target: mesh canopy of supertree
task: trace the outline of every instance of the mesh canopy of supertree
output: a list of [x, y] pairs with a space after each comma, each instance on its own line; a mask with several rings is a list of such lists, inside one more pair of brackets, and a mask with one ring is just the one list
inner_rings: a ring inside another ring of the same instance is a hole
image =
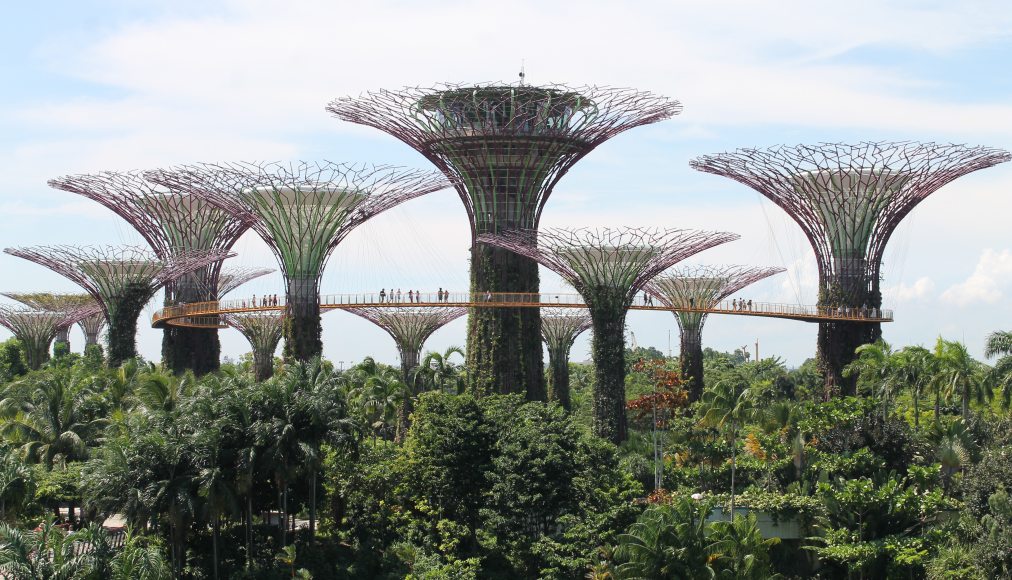
[[387, 332], [394, 340], [398, 348], [403, 368], [406, 372], [418, 365], [418, 359], [425, 342], [432, 334], [445, 325], [467, 313], [467, 307], [418, 307], [402, 306], [400, 307], [352, 307], [345, 310], [372, 322]]
[[[48, 181], [51, 187], [81, 195], [102, 204], [132, 225], [145, 239], [160, 259], [170, 259], [180, 254], [196, 250], [229, 250], [248, 228], [248, 224], [242, 219], [198, 196], [146, 179], [143, 172], [109, 172], [65, 176]], [[190, 283], [177, 289], [175, 281], [166, 285], [166, 304], [214, 299], [218, 280], [221, 262], [214, 262], [182, 277]]]
[[579, 335], [591, 327], [591, 320], [589, 311], [581, 309], [550, 307], [541, 308], [542, 324], [542, 336], [550, 353], [554, 351], [567, 353]]
[[229, 314], [221, 316], [225, 323], [239, 331], [249, 342], [253, 351], [255, 376], [258, 381], [267, 380], [273, 373], [273, 362], [274, 354], [282, 337], [285, 316], [284, 312], [273, 311], [255, 313]]
[[728, 297], [745, 287], [775, 274], [784, 272], [785, 268], [736, 265], [713, 266], [702, 265], [682, 268], [667, 272], [653, 279], [645, 289], [665, 305], [676, 309], [675, 316], [681, 331], [698, 331], [702, 326], [707, 315], [706, 310], [714, 307]]
[[85, 346], [98, 345], [99, 336], [103, 330], [107, 321], [105, 313], [101, 310], [85, 317], [78, 321], [78, 324], [85, 336], [86, 339]]
[[85, 294], [37, 292], [33, 293], [17, 292], [6, 292], [1, 294], [30, 308], [42, 311], [76, 313], [76, 318], [70, 318], [61, 326], [57, 330], [56, 341], [66, 343], [69, 347], [69, 330], [72, 325], [92, 316], [102, 315], [101, 307], [90, 294]]
[[738, 234], [679, 229], [637, 228], [582, 228], [574, 229], [549, 228], [539, 231], [526, 230], [479, 236], [479, 240], [529, 257], [560, 275], [582, 295], [594, 316], [596, 309], [604, 307], [624, 311], [631, 305], [636, 293], [658, 274], [682, 260], [704, 250], [739, 238]]
[[240, 286], [252, 280], [275, 272], [275, 269], [246, 266], [232, 266], [223, 269], [219, 275], [217, 290], [213, 297], [215, 299], [220, 299]]
[[603, 142], [628, 129], [664, 120], [682, 112], [679, 101], [633, 89], [589, 86], [571, 87], [560, 85], [531, 86], [495, 83], [474, 85], [444, 84], [431, 87], [409, 87], [399, 90], [379, 90], [356, 97], [337, 98], [326, 109], [343, 120], [376, 128], [393, 136], [420, 152], [455, 182], [459, 194], [467, 210], [474, 235], [508, 229], [536, 229], [541, 211], [557, 181], [572, 165]]
[[820, 300], [831, 304], [880, 306], [879, 284], [881, 260], [889, 238], [902, 219], [921, 201], [941, 187], [959, 177], [1010, 160], [1009, 152], [997, 149], [953, 144], [905, 142], [862, 142], [854, 144], [824, 143], [812, 145], [778, 146], [767, 149], [746, 148], [727, 153], [703, 156], [692, 161], [691, 166], [698, 170], [728, 177], [751, 187], [778, 205], [796, 221], [809, 239], [817, 257], [823, 295]]
[[82, 313], [94, 312], [97, 306], [93, 304], [70, 307], [64, 310], [36, 310], [19, 306], [0, 306], [0, 324], [9, 329], [22, 343], [24, 347], [28, 365], [31, 369], [36, 370], [48, 359], [49, 346], [61, 328], [65, 328], [82, 317]]

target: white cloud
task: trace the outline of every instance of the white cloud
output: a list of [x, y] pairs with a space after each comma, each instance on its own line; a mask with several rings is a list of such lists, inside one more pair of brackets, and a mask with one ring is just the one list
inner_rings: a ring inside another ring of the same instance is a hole
[[965, 306], [980, 302], [992, 304], [1004, 297], [1004, 292], [1012, 283], [1012, 250], [1007, 249], [997, 252], [992, 249], [985, 249], [982, 253], [972, 274], [963, 282], [953, 285], [940, 295], [942, 300], [959, 306]]
[[916, 300], [922, 300], [928, 298], [935, 288], [935, 284], [933, 280], [926, 275], [917, 279], [914, 283], [909, 285], [902, 283], [894, 286], [886, 287], [883, 291], [883, 301], [887, 304], [893, 305]]

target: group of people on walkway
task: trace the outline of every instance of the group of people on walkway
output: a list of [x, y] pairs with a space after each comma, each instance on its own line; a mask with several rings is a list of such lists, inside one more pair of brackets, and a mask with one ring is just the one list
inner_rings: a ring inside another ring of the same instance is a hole
[[279, 299], [277, 294], [269, 295], [263, 295], [259, 302], [255, 294], [253, 294], [251, 299], [248, 303], [245, 299], [241, 303], [243, 308], [253, 307], [251, 308], [274, 306], [279, 306]]
[[750, 299], [746, 301], [743, 299], [733, 299], [732, 302], [732, 309], [736, 311], [752, 311], [753, 305], [752, 300]]
[[[378, 296], [380, 303], [402, 303], [404, 295], [399, 288], [395, 290], [392, 286], [388, 295], [385, 288], [381, 289]], [[409, 303], [419, 303], [423, 302], [422, 298], [422, 294], [420, 290], [408, 290], [406, 294]], [[437, 302], [448, 302], [449, 291], [445, 291], [440, 287], [437, 293]]]

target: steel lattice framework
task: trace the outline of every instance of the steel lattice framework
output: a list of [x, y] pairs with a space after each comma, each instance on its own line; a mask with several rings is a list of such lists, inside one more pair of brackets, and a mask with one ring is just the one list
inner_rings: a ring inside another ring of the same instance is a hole
[[227, 252], [220, 250], [193, 251], [177, 255], [171, 259], [163, 259], [142, 247], [128, 246], [115, 247], [111, 246], [39, 246], [24, 248], [6, 248], [6, 253], [32, 261], [56, 271], [84, 288], [101, 306], [109, 325], [109, 366], [117, 366], [127, 359], [136, 356], [135, 336], [137, 319], [144, 306], [161, 286], [185, 274], [229, 257]]
[[39, 292], [35, 293], [11, 292], [0, 293], [1, 294], [34, 310], [53, 312], [76, 312], [80, 318], [69, 320], [57, 329], [54, 341], [58, 344], [65, 344], [68, 351], [70, 347], [69, 338], [69, 330], [72, 325], [80, 322], [85, 318], [101, 313], [101, 307], [90, 294], [59, 294]]
[[23, 345], [28, 367], [33, 370], [39, 369], [49, 358], [49, 346], [56, 336], [60, 328], [65, 328], [81, 317], [82, 312], [95, 306], [84, 306], [72, 307], [67, 310], [36, 310], [22, 307], [0, 306], [0, 324], [8, 328]]
[[682, 377], [687, 384], [690, 401], [698, 400], [703, 392], [702, 330], [707, 316], [705, 310], [715, 307], [722, 301], [743, 288], [765, 278], [785, 271], [785, 268], [732, 265], [719, 266], [697, 266], [681, 268], [657, 277], [647, 285], [646, 290], [664, 304], [680, 309], [674, 313], [680, 330], [681, 340], [680, 356]]
[[92, 345], [98, 345], [99, 336], [105, 327], [107, 322], [105, 312], [100, 309], [98, 312], [85, 317], [77, 323], [85, 335], [85, 348]]
[[366, 319], [385, 330], [394, 340], [397, 346], [401, 362], [402, 378], [406, 385], [410, 385], [413, 371], [418, 365], [424, 344], [432, 334], [448, 323], [466, 314], [468, 309], [461, 307], [418, 307], [404, 306], [395, 308], [359, 307], [348, 308], [345, 310]]
[[550, 379], [549, 386], [549, 400], [556, 401], [567, 410], [571, 409], [570, 391], [569, 362], [570, 351], [577, 337], [592, 326], [592, 322], [589, 311], [547, 307], [542, 309], [542, 337], [547, 347], [549, 358]]
[[266, 268], [243, 266], [233, 266], [222, 270], [219, 275], [217, 288], [215, 292], [214, 299], [220, 299], [240, 286], [252, 280], [276, 272], [271, 268]]
[[274, 354], [282, 337], [285, 314], [281, 312], [261, 312], [263, 313], [229, 314], [223, 316], [224, 321], [244, 335], [251, 345], [254, 362], [254, 373], [256, 381], [265, 381], [273, 375]]
[[626, 438], [624, 367], [624, 326], [626, 314], [636, 295], [653, 277], [682, 260], [708, 248], [737, 239], [738, 234], [677, 229], [634, 228], [566, 229], [550, 228], [539, 232], [527, 230], [480, 236], [479, 240], [531, 258], [560, 275], [582, 295], [590, 312], [594, 333], [593, 346], [596, 380], [594, 399], [595, 433], [618, 443]]
[[[607, 140], [629, 129], [667, 119], [682, 112], [680, 102], [665, 97], [633, 89], [591, 86], [573, 87], [557, 84], [538, 86], [485, 83], [473, 85], [450, 84], [379, 91], [334, 100], [326, 108], [338, 118], [384, 131], [418, 151], [452, 179], [469, 218], [473, 239], [484, 234], [538, 228], [543, 208], [557, 182], [578, 161]], [[483, 309], [469, 315], [467, 353], [470, 388], [478, 393], [524, 391], [529, 399], [544, 399], [543, 357], [540, 342], [540, 314], [538, 310]], [[475, 242], [471, 258], [471, 291], [478, 292], [539, 292], [537, 265], [527, 259]]]
[[[732, 152], [699, 157], [690, 163], [694, 169], [731, 178], [754, 189], [778, 205], [798, 223], [811, 243], [817, 259], [820, 278], [819, 306], [854, 308], [881, 307], [880, 276], [881, 261], [889, 238], [902, 219], [921, 201], [941, 187], [959, 177], [1010, 160], [1009, 152], [997, 149], [953, 144], [903, 142], [862, 142], [855, 144], [823, 143], [812, 145], [778, 146], [767, 149], [740, 149]], [[846, 393], [852, 391], [853, 381], [843, 382], [842, 369], [853, 358], [855, 347], [882, 337], [880, 325], [820, 324], [819, 361], [827, 380], [827, 387], [843, 386]]]
[[250, 224], [275, 253], [287, 283], [286, 302], [289, 308], [289, 327], [285, 347], [286, 354], [303, 361], [321, 355], [319, 304], [319, 281], [331, 252], [353, 229], [375, 215], [410, 199], [448, 187], [450, 183], [439, 173], [386, 166], [299, 162], [290, 164], [274, 163], [236, 163], [220, 165], [200, 165], [148, 172], [147, 177], [157, 183], [201, 196]]
[[[128, 172], [108, 172], [64, 176], [48, 181], [51, 187], [81, 195], [102, 204], [133, 226], [145, 239], [160, 259], [168, 260], [187, 252], [209, 250], [228, 251], [248, 228], [247, 222], [200, 197], [147, 180], [142, 171]], [[162, 351], [164, 364], [178, 373], [190, 368], [199, 375], [216, 370], [219, 366], [220, 343], [215, 329], [183, 328], [165, 328]], [[218, 282], [222, 264], [216, 261], [165, 284], [165, 306], [216, 299]]]

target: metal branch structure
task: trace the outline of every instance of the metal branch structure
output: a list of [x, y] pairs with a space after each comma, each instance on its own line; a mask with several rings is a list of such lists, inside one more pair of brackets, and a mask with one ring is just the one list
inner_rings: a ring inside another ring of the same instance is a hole
[[105, 312], [100, 309], [99, 311], [81, 319], [78, 324], [85, 336], [85, 350], [90, 346], [99, 344], [99, 337], [106, 325], [107, 321]]
[[589, 311], [550, 307], [541, 309], [541, 323], [542, 336], [549, 354], [549, 373], [548, 400], [557, 402], [567, 410], [571, 410], [569, 363], [570, 351], [577, 337], [583, 332], [591, 327], [592, 321]]
[[114, 247], [88, 246], [38, 246], [25, 248], [6, 248], [6, 253], [32, 261], [49, 268], [73, 281], [86, 290], [101, 306], [109, 325], [108, 339], [109, 347], [108, 360], [110, 366], [119, 366], [123, 361], [136, 356], [136, 329], [137, 319], [143, 308], [159, 288], [183, 275], [231, 256], [223, 250], [196, 250], [185, 253], [177, 253], [172, 259], [162, 259], [147, 249], [131, 246]]
[[282, 337], [285, 316], [284, 312], [273, 311], [269, 312], [238, 314], [228, 314], [223, 316], [225, 323], [241, 332], [250, 343], [253, 356], [255, 381], [262, 382], [272, 377], [274, 370], [274, 354]]
[[286, 302], [288, 310], [285, 332], [285, 356], [301, 360], [308, 360], [322, 353], [319, 295], [319, 281], [329, 257], [334, 249], [353, 229], [379, 213], [410, 199], [448, 187], [450, 183], [439, 173], [386, 166], [299, 162], [290, 164], [272, 163], [237, 163], [221, 165], [200, 165], [148, 172], [148, 178], [158, 183], [201, 196], [251, 225], [275, 253], [286, 280]]
[[[334, 100], [326, 108], [339, 119], [383, 130], [418, 151], [452, 180], [468, 215], [474, 240], [471, 257], [471, 292], [537, 293], [539, 289], [538, 271], [535, 262], [481, 242], [479, 236], [515, 230], [537, 230], [543, 209], [555, 185], [574, 164], [605, 141], [629, 129], [667, 119], [682, 112], [677, 100], [627, 88], [511, 85], [494, 83], [473, 85], [445, 84], [427, 88], [406, 88], [395, 91], [384, 90]], [[528, 397], [544, 397], [543, 355], [540, 345], [540, 312], [536, 309], [476, 309], [469, 314], [467, 350], [470, 387], [477, 392], [526, 392]]]
[[236, 289], [240, 286], [252, 280], [276, 272], [271, 268], [252, 267], [240, 266], [232, 266], [221, 271], [219, 275], [217, 287], [214, 291], [214, 299], [220, 299]]
[[43, 292], [30, 293], [18, 292], [6, 292], [1, 294], [34, 310], [63, 313], [77, 313], [80, 319], [69, 319], [56, 330], [54, 349], [62, 345], [68, 352], [70, 348], [69, 333], [70, 327], [85, 318], [101, 313], [101, 307], [90, 294], [58, 294]]
[[[147, 180], [142, 172], [103, 172], [95, 174], [71, 175], [49, 180], [50, 187], [78, 194], [102, 204], [133, 226], [145, 239], [160, 259], [169, 260], [191, 251], [228, 251], [248, 228], [247, 222], [200, 197]], [[198, 376], [219, 369], [220, 342], [215, 328], [166, 327], [163, 334], [162, 355], [164, 364], [176, 373], [191, 368]], [[221, 262], [213, 262], [165, 284], [165, 306], [217, 299]]]
[[560, 275], [582, 295], [590, 312], [594, 334], [592, 346], [596, 380], [594, 399], [594, 429], [596, 434], [617, 443], [626, 438], [625, 401], [625, 316], [637, 293], [654, 277], [678, 262], [701, 251], [738, 238], [738, 234], [677, 229], [634, 228], [568, 229], [549, 228], [540, 232], [532, 230], [510, 231], [479, 236], [480, 241], [529, 257]]
[[707, 315], [706, 310], [717, 306], [720, 302], [749, 285], [775, 274], [785, 272], [784, 268], [728, 265], [724, 266], [697, 266], [677, 269], [657, 277], [646, 286], [646, 291], [663, 303], [677, 309], [674, 313], [680, 332], [680, 360], [682, 377], [687, 386], [689, 401], [696, 401], [701, 397], [703, 388], [703, 372], [702, 331]]
[[[804, 231], [816, 255], [820, 278], [819, 306], [839, 308], [880, 308], [880, 267], [886, 244], [901, 220], [922, 200], [955, 178], [1010, 160], [1007, 150], [952, 144], [905, 142], [862, 142], [855, 144], [822, 143], [813, 145], [778, 146], [767, 149], [739, 149], [733, 152], [703, 156], [692, 161], [690, 166], [701, 171], [729, 177], [754, 189], [786, 211]], [[827, 395], [837, 390], [852, 395], [856, 384], [842, 377], [842, 368], [853, 360], [856, 347], [882, 337], [879, 324], [820, 323], [817, 360], [826, 380]]]
[[8, 328], [23, 345], [28, 367], [33, 370], [39, 369], [49, 358], [49, 347], [60, 329], [68, 327], [76, 319], [80, 317], [83, 311], [95, 307], [86, 305], [63, 310], [36, 310], [19, 306], [0, 306], [0, 324]]

